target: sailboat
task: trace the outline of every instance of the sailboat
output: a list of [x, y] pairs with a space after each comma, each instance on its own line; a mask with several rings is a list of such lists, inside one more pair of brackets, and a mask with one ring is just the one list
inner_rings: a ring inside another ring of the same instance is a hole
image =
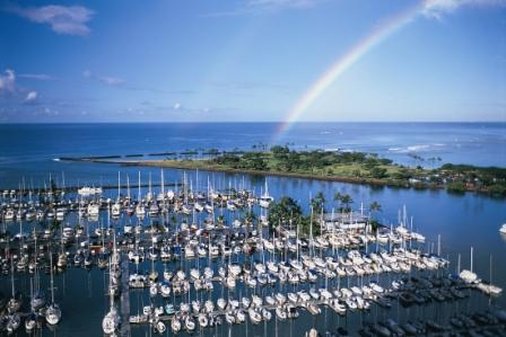
[[174, 317], [171, 322], [171, 328], [174, 333], [178, 333], [181, 330], [182, 326], [181, 321], [176, 317]]
[[269, 195], [267, 178], [265, 181], [265, 189], [263, 194], [259, 199], [259, 206], [263, 208], [269, 208], [270, 203], [275, 199], [273, 197]]
[[134, 209], [132, 206], [131, 200], [130, 185], [130, 181], [128, 173], [127, 176], [127, 196], [125, 199], [125, 204], [127, 207], [126, 211], [129, 216], [133, 215], [134, 211]]
[[[110, 280], [109, 284], [110, 308], [109, 312], [105, 315], [102, 321], [102, 328], [104, 333], [108, 335], [112, 335], [119, 330], [121, 322], [121, 318], [114, 304], [114, 291], [112, 290], [113, 286], [112, 277], [112, 270], [110, 269]], [[108, 265], [112, 266], [112, 260]], [[117, 253], [115, 251], [113, 255]]]
[[32, 305], [30, 314], [26, 317], [25, 322], [25, 328], [28, 332], [33, 330], [36, 326], [36, 316], [35, 311], [33, 305], [33, 301], [34, 297], [33, 292], [33, 279], [31, 279], [30, 282], [30, 286], [32, 301], [31, 299]]
[[159, 193], [157, 194], [156, 199], [159, 202], [164, 202], [165, 200], [165, 186], [164, 177], [164, 173], [163, 169], [160, 169], [160, 185], [161, 189]]
[[[35, 265], [34, 270], [34, 279], [33, 292], [31, 300], [31, 308], [33, 312], [35, 312], [43, 306], [45, 305], [45, 298], [44, 294], [40, 289], [40, 277], [39, 272], [37, 266], [37, 257], [35, 257], [34, 261]], [[37, 251], [37, 237], [38, 236], [34, 235], [35, 239], [35, 245], [34, 243], [35, 251], [36, 253]], [[35, 233], [35, 228], [34, 231]]]
[[120, 196], [121, 192], [120, 172], [118, 170], [118, 189], [116, 202], [112, 205], [111, 212], [111, 214], [113, 218], [117, 218], [120, 216], [121, 212]]
[[138, 175], [138, 197], [136, 209], [135, 211], [137, 216], [139, 219], [143, 219], [146, 213], [145, 208], [142, 202], [141, 195], [141, 174], [139, 170]]
[[470, 250], [470, 270], [464, 270], [460, 271], [459, 276], [464, 282], [469, 283], [477, 283], [479, 282], [477, 274], [473, 272], [473, 247], [471, 247]]
[[51, 303], [47, 309], [45, 314], [46, 320], [50, 325], [54, 325], [58, 324], [61, 319], [61, 310], [58, 305], [54, 302], [54, 280], [53, 271], [52, 254], [50, 251], [50, 268], [51, 276], [50, 280], [51, 290]]
[[9, 334], [13, 332], [18, 329], [21, 323], [21, 319], [19, 314], [17, 313], [12, 313], [8, 315], [7, 319], [6, 328]]
[[20, 298], [16, 296], [14, 278], [14, 263], [12, 257], [11, 260], [11, 282], [12, 296], [7, 305], [7, 309], [9, 313], [13, 313], [18, 311], [20, 308], [22, 303]]
[[150, 171], [149, 176], [148, 193], [146, 197], [147, 201], [149, 204], [149, 215], [152, 216], [157, 216], [159, 212], [159, 208], [156, 200], [152, 191], [152, 178], [151, 173]]

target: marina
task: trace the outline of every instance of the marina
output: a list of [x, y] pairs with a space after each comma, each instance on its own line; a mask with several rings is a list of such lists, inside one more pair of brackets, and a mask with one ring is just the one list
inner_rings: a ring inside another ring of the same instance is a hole
[[[420, 232], [414, 231], [405, 207], [399, 211], [396, 225], [374, 227], [371, 212], [363, 207], [356, 211], [337, 210], [316, 216], [308, 232], [302, 232], [302, 227], [290, 219], [273, 229], [268, 222], [269, 205], [277, 200], [269, 195], [267, 181], [260, 194], [244, 188], [217, 190], [208, 182], [205, 191], [194, 190], [190, 176], [184, 172], [181, 183], [165, 184], [161, 170], [159, 187], [153, 187], [151, 173], [148, 184], [143, 184], [140, 171], [136, 186], [122, 186], [120, 171], [116, 191], [99, 187], [64, 188], [60, 187], [32, 190], [6, 190], [1, 195], [1, 270], [4, 278], [11, 278], [12, 294], [4, 299], [4, 330], [11, 333], [21, 328], [23, 319], [26, 330], [43, 329], [43, 321], [55, 327], [66, 313], [54, 299], [53, 273], [62, 276], [79, 268], [89, 273], [97, 271], [104, 276], [104, 297], [108, 305], [102, 321], [102, 330], [105, 335], [133, 336], [138, 326], [148, 326], [151, 332], [162, 334], [212, 331], [221, 327], [240, 325], [252, 326], [290, 321], [302, 315], [317, 317], [329, 311], [340, 317], [357, 316], [374, 311], [390, 311], [393, 306], [402, 309], [446, 306], [478, 298], [501, 297], [502, 288], [492, 283], [492, 262], [488, 283], [473, 272], [472, 251], [470, 269], [461, 269], [460, 258], [456, 267], [444, 254], [440, 236], [432, 243]], [[472, 318], [457, 316], [438, 321], [416, 322], [374, 321], [351, 329], [350, 335], [398, 335], [400, 330], [409, 335], [465, 330]], [[14, 276], [30, 279], [30, 284], [40, 284], [41, 274], [50, 276], [51, 301], [45, 302], [32, 287], [32, 295], [16, 292]], [[485, 312], [470, 313], [470, 317], [482, 317], [476, 330], [504, 331], [503, 310], [491, 307]], [[31, 304], [20, 302], [30, 296]], [[40, 304], [34, 305], [34, 298], [40, 298]]]
[[506, 337], [506, 49], [505, 36], [506, 0], [329, 1], [325, 0], [141, 1], [5, 1], [0, 6], [0, 247], [0, 337]]

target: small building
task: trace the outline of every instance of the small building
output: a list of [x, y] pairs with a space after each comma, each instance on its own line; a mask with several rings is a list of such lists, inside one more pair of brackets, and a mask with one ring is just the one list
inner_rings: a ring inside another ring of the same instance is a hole
[[334, 229], [346, 229], [350, 230], [365, 229], [369, 221], [369, 217], [362, 212], [352, 211], [351, 212], [341, 213], [324, 213], [321, 219], [323, 229], [327, 231], [331, 231]]

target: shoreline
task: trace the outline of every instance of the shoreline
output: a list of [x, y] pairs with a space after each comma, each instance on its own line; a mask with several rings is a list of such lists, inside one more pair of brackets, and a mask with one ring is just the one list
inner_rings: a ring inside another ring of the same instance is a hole
[[[90, 163], [169, 168], [189, 170], [202, 170], [235, 174], [244, 174], [260, 176], [274, 176], [365, 185], [378, 188], [388, 187], [396, 189], [433, 190], [445, 190], [451, 194], [463, 194], [470, 192], [496, 198], [506, 199], [506, 167], [484, 167], [462, 164], [441, 163], [441, 157], [430, 157], [433, 168], [423, 167], [419, 164], [425, 159], [417, 155], [412, 157], [419, 162], [417, 166], [408, 166], [394, 162], [392, 159], [380, 157], [378, 153], [353, 152], [338, 150], [328, 151], [320, 149], [306, 151], [289, 149], [288, 145], [282, 146], [277, 145], [268, 149], [263, 144], [259, 147], [254, 146], [252, 151], [225, 151], [214, 148], [197, 150], [188, 150], [176, 153], [172, 152], [170, 157], [149, 158], [145, 156], [141, 158], [130, 155], [109, 155], [78, 157], [62, 157], [56, 160], [82, 161]], [[438, 161], [440, 166], [434, 167]]]
[[[73, 158], [70, 160], [75, 161], [89, 162], [99, 164], [110, 164], [126, 166], [153, 167], [176, 169], [199, 170], [235, 174], [244, 174], [262, 176], [272, 176], [304, 179], [324, 181], [339, 182], [383, 188], [386, 187], [397, 189], [432, 190], [444, 190], [451, 194], [460, 195], [465, 194], [448, 190], [448, 186], [443, 184], [419, 185], [407, 182], [402, 184], [400, 183], [394, 183], [381, 179], [330, 175], [321, 175], [292, 172], [284, 172], [268, 170], [259, 170], [239, 168], [232, 168], [219, 166], [208, 163], [206, 159], [180, 160], [116, 160], [112, 158]], [[501, 199], [505, 197], [492, 195], [488, 190], [484, 190], [466, 187], [465, 192], [469, 192], [497, 199]], [[68, 158], [58, 158], [61, 160], [68, 160]]]

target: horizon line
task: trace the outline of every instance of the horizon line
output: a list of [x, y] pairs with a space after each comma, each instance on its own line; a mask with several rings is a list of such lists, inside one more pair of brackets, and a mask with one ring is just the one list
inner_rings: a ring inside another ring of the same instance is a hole
[[[37, 122], [1, 121], [0, 125], [19, 125], [58, 124], [62, 125], [67, 124], [158, 124], [230, 124], [251, 123], [274, 124], [284, 123], [281, 121], [251, 121], [253, 120], [245, 121], [223, 121], [219, 120], [217, 121], [136, 121], [59, 121], [41, 121]], [[358, 121], [350, 120], [336, 121], [338, 120], [313, 120], [309, 121], [302, 121], [292, 122], [295, 124], [313, 124], [332, 123], [336, 124], [341, 123], [375, 123], [379, 124], [398, 123], [430, 123], [434, 124], [441, 123], [506, 123], [506, 120], [415, 120], [411, 121], [403, 120], [388, 120], [390, 121], [372, 120], [368, 121], [362, 120]]]

